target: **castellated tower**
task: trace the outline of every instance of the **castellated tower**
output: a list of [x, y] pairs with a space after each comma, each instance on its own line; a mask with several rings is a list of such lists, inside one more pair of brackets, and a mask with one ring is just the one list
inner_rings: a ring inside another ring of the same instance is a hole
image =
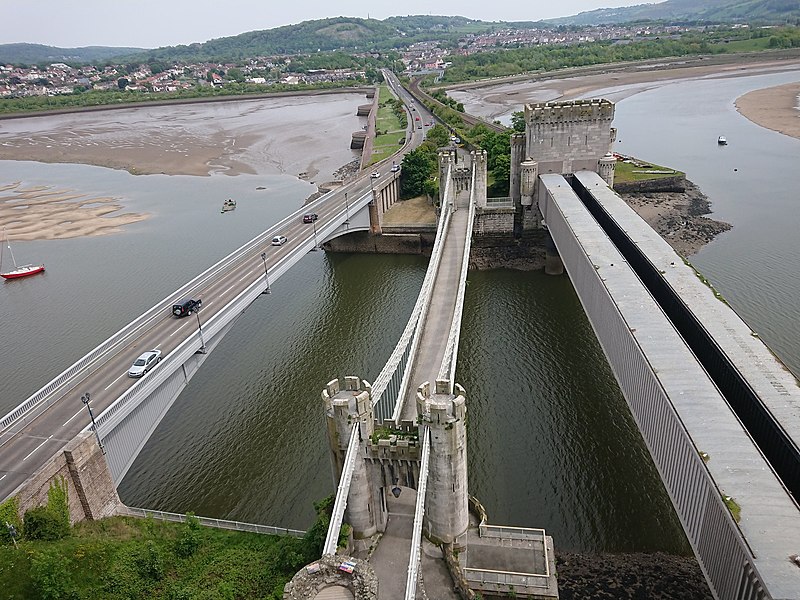
[[520, 197], [520, 166], [526, 156], [525, 149], [525, 135], [522, 133], [513, 133], [510, 139], [511, 154], [510, 175], [510, 189], [509, 193], [516, 206], [519, 205]]
[[599, 160], [611, 151], [615, 132], [611, 127], [614, 116], [614, 103], [604, 99], [591, 99], [566, 102], [552, 102], [540, 104], [527, 104], [524, 109], [526, 126], [526, 147], [527, 157], [537, 162], [539, 174], [553, 173], [566, 174], [582, 170], [599, 171]]
[[439, 175], [439, 180], [440, 184], [439, 188], [439, 200], [440, 206], [443, 201], [446, 190], [444, 188], [441, 184], [442, 182], [446, 181], [448, 169], [455, 169], [455, 150], [449, 149], [441, 149], [438, 153]]
[[[374, 420], [371, 395], [371, 386], [365, 381], [360, 381], [358, 377], [345, 377], [343, 382], [339, 380], [331, 380], [321, 394], [325, 409], [334, 480], [338, 482], [343, 470], [344, 463], [353, 424], [358, 423], [360, 440], [367, 440], [374, 432]], [[355, 462], [345, 516], [345, 520], [352, 526], [354, 538], [366, 538], [376, 533], [377, 527], [374, 512], [371, 507], [375, 500], [365, 461], [359, 457]]]
[[473, 171], [475, 200], [477, 208], [486, 208], [487, 204], [487, 184], [488, 180], [487, 169], [487, 152], [484, 150], [470, 152]]
[[450, 393], [450, 381], [437, 379], [434, 393], [428, 381], [419, 387], [417, 393], [417, 410], [421, 423], [429, 427], [431, 440], [426, 501], [426, 518], [423, 526], [427, 537], [434, 542], [453, 543], [457, 537], [466, 531], [469, 523], [468, 504], [465, 416], [466, 412], [464, 388], [455, 383], [454, 393]]

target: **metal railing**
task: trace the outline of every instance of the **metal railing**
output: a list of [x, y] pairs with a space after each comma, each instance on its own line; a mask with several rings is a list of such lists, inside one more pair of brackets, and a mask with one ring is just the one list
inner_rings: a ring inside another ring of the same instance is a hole
[[509, 197], [501, 197], [497, 198], [486, 198], [487, 208], [514, 208], [515, 204], [513, 199]]
[[355, 465], [355, 460], [359, 453], [360, 443], [359, 426], [357, 422], [352, 428], [351, 434], [338, 487], [330, 522], [323, 549], [323, 555], [336, 553], [339, 536], [347, 503], [347, 499]]
[[430, 430], [422, 424], [420, 437], [422, 441], [421, 463], [416, 496], [415, 514], [413, 524], [405, 593], [405, 600], [416, 600], [416, 587], [418, 579], [420, 559], [420, 552], [422, 537], [422, 531], [425, 508], [425, 500], [427, 485], [430, 450]]
[[[306, 531], [236, 521], [197, 516], [198, 521], [204, 526], [222, 529], [256, 533], [260, 534], [286, 536], [301, 538], [305, 536]], [[125, 506], [121, 515], [145, 518], [152, 518], [165, 521], [182, 523], [188, 521], [189, 515]]]

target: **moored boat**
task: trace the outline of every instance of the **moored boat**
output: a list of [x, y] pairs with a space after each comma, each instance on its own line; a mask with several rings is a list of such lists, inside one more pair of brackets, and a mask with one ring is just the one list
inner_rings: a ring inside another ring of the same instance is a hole
[[[10, 240], [3, 228], [3, 232], [5, 239], [5, 244], [0, 244], [0, 276], [6, 279], [13, 279], [20, 278], [39, 273], [45, 270], [44, 264], [39, 264], [37, 265], [31, 264], [20, 266], [17, 265], [10, 245]], [[7, 246], [9, 254], [14, 265], [14, 269], [7, 271], [2, 271], [3, 249]]]
[[228, 211], [233, 210], [236, 208], [236, 201], [232, 199], [229, 198], [223, 202], [222, 208], [221, 212], [223, 213]]
[[718, 145], [727, 145], [727, 140], [724, 136], [720, 135], [718, 138]]

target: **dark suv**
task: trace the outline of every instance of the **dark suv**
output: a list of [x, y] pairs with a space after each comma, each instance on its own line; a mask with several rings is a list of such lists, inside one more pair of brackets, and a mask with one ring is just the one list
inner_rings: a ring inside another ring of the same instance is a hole
[[303, 223], [311, 223], [317, 220], [319, 216], [315, 213], [308, 213], [303, 215], [303, 220], [302, 218]]
[[201, 299], [187, 298], [172, 306], [172, 314], [180, 318], [188, 315], [196, 311], [201, 307], [202, 301]]

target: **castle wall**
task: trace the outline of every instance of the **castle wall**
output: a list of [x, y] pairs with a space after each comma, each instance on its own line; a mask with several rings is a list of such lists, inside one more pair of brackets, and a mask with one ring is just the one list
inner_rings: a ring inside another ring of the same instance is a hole
[[[551, 172], [568, 173], [588, 168], [588, 163], [579, 161], [594, 161], [594, 168], [588, 169], [597, 172], [597, 160], [611, 150], [612, 140], [611, 123], [614, 116], [614, 104], [608, 101], [595, 99], [569, 102], [560, 102], [526, 105], [525, 110], [526, 132], [526, 149], [528, 157], [539, 162], [539, 174]], [[555, 168], [558, 162], [562, 163], [559, 172]]]

